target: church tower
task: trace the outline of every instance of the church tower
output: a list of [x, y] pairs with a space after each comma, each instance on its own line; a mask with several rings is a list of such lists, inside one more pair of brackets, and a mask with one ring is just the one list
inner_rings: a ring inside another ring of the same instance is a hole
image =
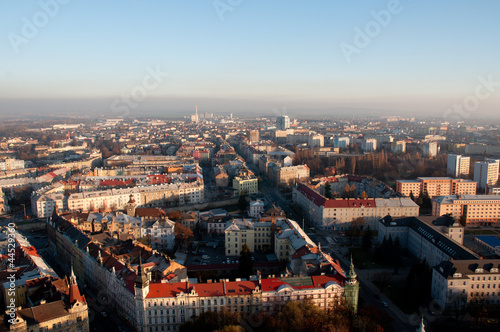
[[425, 328], [423, 316], [422, 316], [420, 324], [416, 331], [417, 332], [425, 332]]
[[131, 193], [130, 198], [126, 205], [126, 211], [127, 215], [132, 216], [130, 217], [135, 217], [135, 214], [137, 205], [134, 199], [133, 200], [133, 196]]
[[85, 297], [80, 293], [77, 283], [76, 277], [73, 270], [73, 267], [71, 267], [71, 274], [69, 280], [69, 297], [68, 302], [69, 300], [69, 305], [68, 312], [73, 313], [77, 313], [86, 312], [88, 313], [87, 305]]
[[135, 280], [135, 291], [136, 311], [137, 315], [136, 317], [137, 321], [135, 325], [137, 326], [139, 331], [142, 331], [146, 324], [146, 316], [145, 318], [146, 308], [145, 299], [149, 292], [149, 279], [146, 271], [143, 269], [142, 260], [139, 256], [139, 265], [137, 271], [137, 276]]
[[352, 308], [355, 313], [358, 307], [359, 289], [359, 284], [357, 280], [357, 275], [355, 271], [353, 262], [351, 257], [350, 266], [347, 274], [345, 283], [344, 292], [345, 299], [348, 305]]

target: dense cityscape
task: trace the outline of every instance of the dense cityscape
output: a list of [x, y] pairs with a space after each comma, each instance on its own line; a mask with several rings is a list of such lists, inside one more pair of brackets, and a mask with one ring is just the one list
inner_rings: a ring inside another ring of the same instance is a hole
[[69, 0], [0, 1], [0, 239], [0, 331], [39, 332], [500, 332], [500, 84], [499, 1], [376, 0], [372, 1], [222, 0], [199, 1]]
[[390, 117], [359, 119], [291, 119], [286, 115], [253, 119], [199, 112], [195, 107], [193, 113], [177, 120], [129, 118], [48, 118], [40, 121], [10, 120], [2, 122], [0, 177], [2, 222], [2, 301], [5, 312], [3, 326], [12, 331], [66, 329], [82, 331], [104, 328], [128, 331], [195, 331], [203, 328], [225, 330], [243, 328], [261, 330], [277, 330], [296, 320], [301, 326], [333, 327], [340, 331], [411, 331], [426, 325], [436, 331], [461, 326], [496, 329], [500, 299], [499, 244], [500, 210], [499, 159], [500, 125]]

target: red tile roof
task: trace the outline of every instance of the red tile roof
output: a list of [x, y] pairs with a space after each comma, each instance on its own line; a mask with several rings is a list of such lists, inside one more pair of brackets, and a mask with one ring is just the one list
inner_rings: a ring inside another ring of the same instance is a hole
[[122, 186], [129, 185], [134, 183], [134, 180], [130, 179], [131, 180], [124, 180], [126, 181], [120, 180], [101, 180], [100, 182], [100, 186]]
[[301, 185], [297, 190], [317, 206], [323, 206], [326, 208], [352, 208], [364, 206], [365, 207], [376, 207], [375, 199], [328, 199], [321, 195], [317, 192], [305, 185]]
[[150, 284], [147, 298], [155, 298], [174, 297], [181, 293], [189, 293], [193, 288], [199, 297], [228, 296], [251, 295], [259, 284], [258, 281], [234, 281], [232, 282], [202, 283], [189, 285], [191, 284], [185, 282], [169, 284], [167, 283], [156, 283]]

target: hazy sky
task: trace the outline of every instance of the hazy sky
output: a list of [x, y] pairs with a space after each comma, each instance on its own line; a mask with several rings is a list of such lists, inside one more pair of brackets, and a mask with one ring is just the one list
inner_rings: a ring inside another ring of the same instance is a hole
[[274, 110], [327, 111], [342, 108], [411, 112], [416, 115], [446, 113], [455, 103], [466, 106], [468, 114], [500, 114], [500, 75], [500, 1], [429, 0], [369, 1], [222, 0], [218, 1], [106, 1], [48, 0], [34, 1], [2, 0], [0, 6], [0, 113], [86, 111], [105, 113], [127, 108], [132, 113], [189, 111], [197, 104], [200, 111], [270, 112]]

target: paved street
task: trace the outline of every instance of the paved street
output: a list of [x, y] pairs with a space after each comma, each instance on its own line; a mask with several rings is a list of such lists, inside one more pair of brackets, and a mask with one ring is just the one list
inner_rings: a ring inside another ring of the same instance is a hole
[[[367, 305], [373, 305], [388, 312], [390, 316], [394, 318], [393, 326], [393, 330], [399, 332], [414, 331], [415, 327], [411, 323], [411, 317], [405, 314], [384, 295], [378, 289], [369, 279], [370, 269], [362, 270], [358, 269], [358, 279], [360, 283], [360, 297], [363, 298]], [[347, 272], [349, 265], [349, 261], [347, 258], [347, 248], [340, 247], [339, 243], [347, 243], [347, 239], [340, 237], [334, 238], [333, 232], [325, 232], [319, 233], [313, 232], [306, 224], [304, 229], [314, 242], [321, 245], [322, 249], [327, 252], [331, 252], [333, 258], [339, 260], [343, 269]], [[284, 197], [277, 188], [273, 186], [265, 179], [260, 182], [260, 192], [264, 193], [269, 202], [274, 203], [281, 207], [291, 218], [296, 220], [301, 224], [297, 216], [291, 208], [291, 202]], [[384, 301], [389, 305], [386, 309], [380, 302]], [[255, 167], [251, 167], [254, 172], [258, 172]], [[379, 296], [380, 300], [375, 297]]]

